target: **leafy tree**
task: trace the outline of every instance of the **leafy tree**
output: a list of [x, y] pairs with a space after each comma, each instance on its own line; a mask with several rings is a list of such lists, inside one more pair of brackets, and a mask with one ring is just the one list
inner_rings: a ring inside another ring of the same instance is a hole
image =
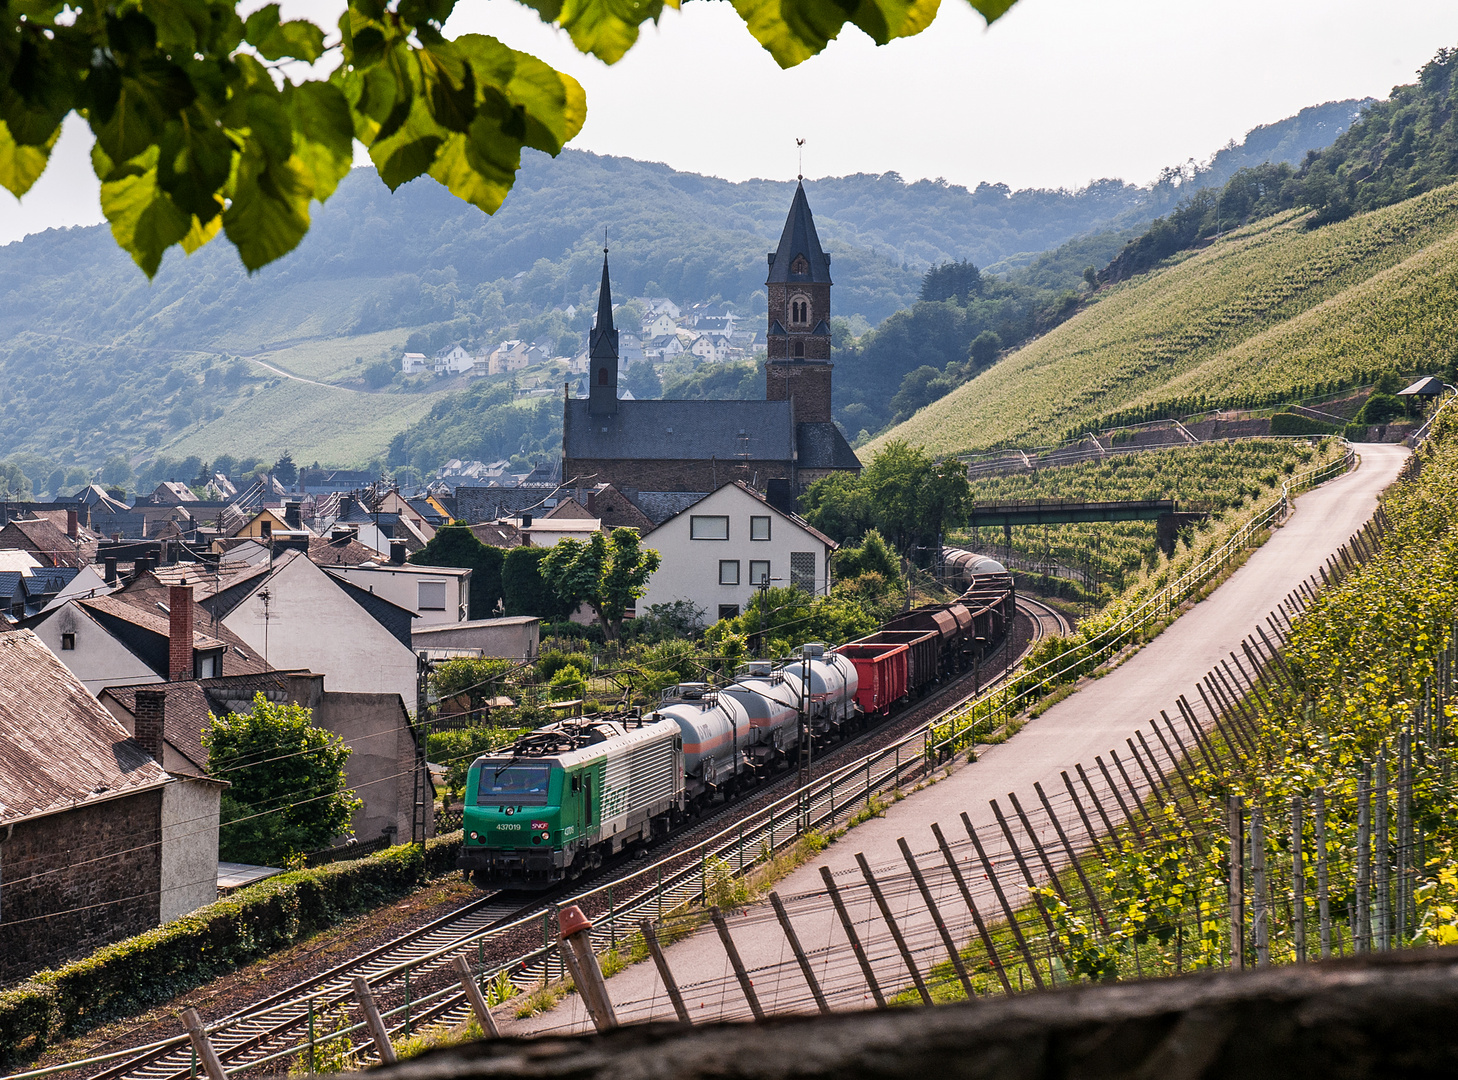
[[585, 602], [593, 609], [609, 641], [619, 639], [625, 608], [646, 593], [646, 581], [660, 566], [659, 552], [641, 547], [637, 531], [618, 527], [609, 537], [598, 531], [587, 541], [562, 539], [551, 549], [541, 565], [541, 573], [560, 597], [574, 605]]
[[298, 478], [298, 469], [291, 456], [291, 452], [285, 451], [278, 461], [273, 466], [271, 471], [276, 480], [286, 488], [292, 488]]
[[365, 368], [362, 373], [363, 381], [372, 389], [378, 390], [388, 385], [393, 379], [396, 373], [396, 366], [390, 360], [381, 360]]
[[980, 294], [982, 285], [980, 270], [964, 258], [959, 262], [946, 262], [928, 269], [923, 277], [920, 292], [920, 300], [935, 302], [951, 299], [957, 299], [964, 303], [971, 297]]
[[961, 521], [971, 503], [971, 493], [964, 466], [954, 459], [936, 463], [924, 450], [894, 439], [879, 452], [859, 476], [831, 476], [812, 484], [805, 497], [806, 519], [840, 543], [857, 537], [872, 525], [902, 554], [921, 564], [929, 563], [947, 525]]
[[31, 499], [33, 493], [32, 484], [19, 465], [9, 461], [0, 462], [0, 499], [14, 500], [18, 501]]
[[256, 694], [250, 711], [211, 718], [201, 737], [209, 753], [208, 774], [231, 783], [222, 797], [219, 855], [223, 860], [266, 865], [282, 865], [294, 855], [320, 849], [348, 830], [351, 815], [364, 804], [346, 785], [345, 765], [352, 751], [341, 737], [312, 724], [312, 711], [302, 706], [274, 704], [261, 693]]
[[996, 360], [998, 355], [1002, 348], [1002, 340], [996, 332], [989, 330], [983, 330], [972, 342], [969, 353], [970, 357], [975, 367], [980, 368], [986, 367]]
[[663, 396], [664, 385], [651, 362], [640, 362], [629, 367], [623, 382], [624, 386], [636, 399], [643, 400], [657, 399]]
[[466, 568], [472, 570], [469, 598], [471, 618], [489, 618], [495, 615], [498, 606], [503, 598], [502, 571], [505, 553], [502, 549], [482, 543], [464, 521], [453, 521], [448, 525], [442, 526], [422, 549], [412, 554], [407, 561], [416, 565]]
[[124, 486], [132, 482], [134, 478], [133, 472], [127, 459], [124, 455], [118, 454], [108, 458], [101, 470], [100, 477], [103, 483], [109, 485]]
[[796, 647], [807, 642], [839, 644], [871, 632], [879, 625], [879, 620], [859, 604], [837, 597], [816, 597], [798, 588], [773, 586], [763, 591], [757, 591], [741, 615], [717, 622], [706, 631], [706, 641], [717, 647], [736, 639], [750, 640], [760, 656], [789, 656]]
[[879, 532], [873, 528], [866, 532], [859, 546], [844, 546], [834, 554], [834, 565], [837, 578], [842, 581], [870, 573], [880, 574], [884, 579], [895, 580], [900, 574], [899, 560]]
[[576, 604], [564, 601], [544, 578], [540, 568], [548, 553], [548, 549], [524, 546], [511, 549], [506, 553], [502, 567], [502, 577], [504, 612], [507, 616], [533, 616], [548, 621], [565, 619], [575, 610]]
[[[0, 63], [7, 89], [0, 102], [0, 182], [19, 198], [42, 175], [68, 113], [84, 115], [96, 138], [91, 164], [101, 183], [101, 205], [116, 240], [150, 277], [174, 244], [191, 254], [222, 231], [251, 272], [293, 250], [309, 229], [311, 202], [327, 200], [351, 168], [354, 141], [364, 143], [383, 182], [393, 190], [424, 174], [491, 214], [513, 186], [524, 147], [555, 155], [580, 131], [586, 115], [586, 95], [575, 80], [485, 34], [443, 35], [452, 0], [352, 0], [339, 23], [340, 38], [326, 46], [324, 29], [305, 19], [282, 20], [276, 2], [241, 16], [234, 1], [178, 0], [165, 8], [54, 5], [13, 9]], [[848, 9], [832, 0], [802, 0], [792, 15], [771, 4], [747, 3], [735, 8], [782, 67], [793, 66], [822, 50], [849, 21], [881, 44], [922, 31], [934, 18], [935, 6], [876, 0]], [[546, 21], [564, 28], [577, 48], [613, 64], [635, 44], [641, 23], [660, 17], [665, 0], [623, 7], [596, 0], [560, 6], [526, 1]], [[970, 0], [991, 22], [1014, 0]]]

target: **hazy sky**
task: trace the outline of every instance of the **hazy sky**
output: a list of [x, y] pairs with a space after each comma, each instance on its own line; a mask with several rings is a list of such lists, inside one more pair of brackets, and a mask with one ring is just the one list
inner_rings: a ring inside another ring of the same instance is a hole
[[[637, 48], [612, 68], [577, 53], [567, 39], [512, 0], [460, 0], [448, 31], [490, 33], [575, 75], [587, 89], [590, 116], [574, 147], [640, 158], [732, 179], [794, 176], [796, 136], [806, 138], [804, 170], [808, 176], [895, 171], [907, 178], [938, 177], [971, 186], [983, 180], [1024, 186], [1078, 186], [1104, 176], [1147, 183], [1162, 166], [1208, 155], [1226, 141], [1313, 104], [1350, 97], [1384, 97], [1443, 46], [1458, 45], [1458, 5], [1451, 0], [1208, 0], [1024, 0], [990, 29], [962, 0], [946, 0], [931, 30], [880, 49], [851, 27], [819, 57], [784, 73], [748, 34], [728, 3], [693, 0], [646, 30]], [[101, 221], [88, 154], [90, 134], [73, 116], [44, 176], [22, 202], [0, 190], [0, 244], [54, 226]], [[333, 23], [338, 7], [329, 0], [285, 0], [285, 12]]]

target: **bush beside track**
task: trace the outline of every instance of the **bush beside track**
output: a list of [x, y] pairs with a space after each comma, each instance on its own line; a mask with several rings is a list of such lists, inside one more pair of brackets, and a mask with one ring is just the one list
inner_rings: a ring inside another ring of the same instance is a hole
[[0, 1066], [41, 1053], [53, 1038], [78, 1034], [97, 1024], [151, 1006], [413, 891], [428, 879], [453, 871], [461, 837], [456, 834], [429, 840], [423, 849], [403, 844], [365, 858], [276, 875], [153, 930], [110, 945], [54, 971], [42, 971], [15, 988], [0, 991]]

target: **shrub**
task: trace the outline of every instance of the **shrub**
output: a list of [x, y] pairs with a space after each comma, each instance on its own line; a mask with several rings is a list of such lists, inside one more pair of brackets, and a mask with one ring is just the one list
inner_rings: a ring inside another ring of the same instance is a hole
[[1403, 400], [1391, 394], [1378, 391], [1372, 394], [1354, 418], [1355, 422], [1365, 424], [1383, 424], [1406, 414], [1406, 406]]
[[132, 1014], [328, 928], [347, 918], [409, 893], [430, 876], [454, 871], [460, 836], [431, 839], [424, 848], [404, 844], [366, 858], [277, 875], [155, 929], [105, 947], [57, 970], [40, 972], [23, 985], [0, 993], [0, 1068], [22, 1055], [38, 1054], [53, 1037], [74, 1035], [110, 1018]]
[[1278, 436], [1326, 435], [1335, 433], [1340, 429], [1335, 425], [1318, 421], [1295, 413], [1283, 412], [1271, 416], [1271, 434]]

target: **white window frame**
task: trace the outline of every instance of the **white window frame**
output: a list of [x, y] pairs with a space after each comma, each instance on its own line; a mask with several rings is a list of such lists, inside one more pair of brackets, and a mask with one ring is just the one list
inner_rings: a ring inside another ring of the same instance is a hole
[[[690, 515], [690, 540], [728, 541], [730, 537], [729, 515]], [[722, 522], [722, 529], [723, 535], [709, 535], [709, 530], [718, 531], [711, 523]], [[705, 531], [701, 535], [701, 528]]]
[[[719, 585], [724, 586], [736, 586], [740, 584], [740, 560], [734, 559], [719, 560]], [[732, 580], [726, 580], [726, 570], [732, 566]]]
[[[750, 517], [750, 540], [756, 542], [772, 540], [772, 520], [770, 516], [756, 516]], [[764, 535], [757, 535], [757, 530], [762, 523]]]

